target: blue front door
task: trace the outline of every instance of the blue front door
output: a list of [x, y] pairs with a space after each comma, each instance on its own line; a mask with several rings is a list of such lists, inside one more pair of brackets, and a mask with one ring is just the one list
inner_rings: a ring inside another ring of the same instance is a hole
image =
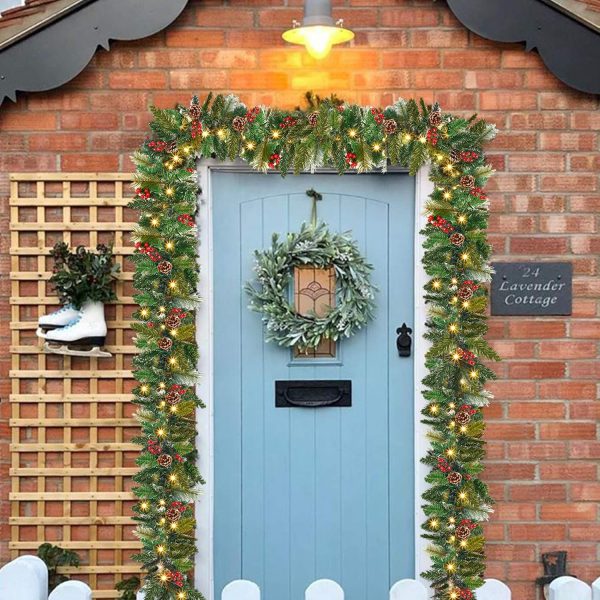
[[[213, 204], [214, 366], [214, 566], [216, 600], [230, 580], [249, 579], [260, 585], [263, 600], [303, 600], [306, 587], [316, 579], [331, 578], [341, 584], [348, 600], [387, 600], [390, 585], [398, 579], [414, 576], [413, 358], [399, 358], [396, 346], [396, 329], [404, 322], [413, 325], [414, 179], [401, 173], [338, 176], [333, 174], [287, 176], [217, 171], [211, 177]], [[253, 277], [253, 251], [270, 246], [272, 234], [298, 230], [302, 222], [310, 220], [311, 200], [305, 194], [311, 187], [324, 195], [318, 206], [319, 217], [335, 231], [350, 231], [374, 269], [373, 282], [378, 288], [375, 320], [353, 337], [339, 343], [335, 358], [295, 358], [290, 350], [265, 342], [260, 315], [249, 310], [243, 284]], [[352, 380], [352, 407], [275, 408], [275, 380], [338, 379]]]

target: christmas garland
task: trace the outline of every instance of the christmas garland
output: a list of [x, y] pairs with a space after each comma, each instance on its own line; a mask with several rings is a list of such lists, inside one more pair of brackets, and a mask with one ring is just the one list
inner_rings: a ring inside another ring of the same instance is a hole
[[[282, 242], [275, 233], [270, 249], [255, 252], [255, 272], [260, 288], [255, 288], [250, 282], [245, 287], [251, 298], [250, 307], [263, 314], [267, 341], [274, 341], [282, 346], [296, 346], [301, 350], [318, 347], [323, 338], [336, 341], [341, 337], [349, 337], [371, 319], [374, 307], [374, 289], [370, 282], [371, 265], [367, 264], [355, 243], [346, 235], [341, 235], [330, 232], [325, 224], [321, 223], [317, 227], [303, 223], [300, 233], [289, 233]], [[307, 264], [320, 268], [334, 267], [336, 279], [336, 296], [339, 301], [322, 317], [299, 315], [289, 301], [288, 290], [294, 267]]]
[[194, 311], [198, 304], [197, 234], [194, 217], [197, 207], [196, 159], [203, 157], [234, 160], [240, 157], [259, 171], [300, 172], [327, 165], [342, 173], [348, 169], [363, 172], [393, 164], [406, 165], [412, 174], [428, 162], [434, 189], [426, 206], [429, 216], [424, 229], [424, 267], [429, 279], [424, 291], [429, 310], [426, 336], [432, 345], [427, 352], [423, 420], [430, 427], [430, 447], [423, 461], [430, 467], [425, 502], [424, 537], [430, 540], [431, 567], [422, 575], [431, 581], [436, 600], [470, 600], [481, 583], [485, 562], [481, 523], [489, 516], [491, 501], [485, 484], [478, 478], [484, 453], [482, 409], [491, 398], [483, 386], [494, 374], [481, 360], [498, 358], [485, 341], [487, 293], [483, 284], [490, 279], [489, 248], [486, 239], [488, 212], [484, 186], [491, 173], [482, 153], [482, 145], [494, 136], [494, 127], [474, 118], [467, 120], [442, 113], [439, 106], [401, 100], [383, 110], [323, 101], [316, 109], [287, 111], [263, 107], [247, 108], [233, 96], [208, 97], [202, 105], [194, 98], [190, 106], [166, 110], [153, 109], [153, 138], [134, 154], [136, 195], [129, 206], [141, 212], [135, 235], [136, 299], [141, 308], [135, 313], [138, 353], [135, 359], [135, 375], [139, 383], [134, 391], [141, 428], [136, 494], [139, 499], [134, 508], [142, 550], [137, 558], [148, 572], [144, 586], [147, 600], [197, 600], [201, 598], [189, 576], [195, 557], [194, 521], [191, 503], [202, 480], [196, 466], [194, 412], [201, 404], [194, 387], [198, 354], [194, 326]]

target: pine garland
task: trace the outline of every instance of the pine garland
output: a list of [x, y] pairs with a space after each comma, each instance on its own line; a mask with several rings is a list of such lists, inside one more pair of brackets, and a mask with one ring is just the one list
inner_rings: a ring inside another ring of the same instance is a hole
[[426, 360], [424, 423], [430, 427], [430, 447], [424, 461], [430, 468], [424, 500], [424, 537], [431, 541], [432, 567], [422, 575], [432, 582], [436, 600], [470, 600], [481, 583], [485, 562], [481, 524], [488, 516], [492, 502], [485, 484], [478, 478], [484, 453], [482, 409], [491, 399], [483, 386], [494, 374], [481, 360], [498, 358], [485, 341], [487, 292], [483, 284], [490, 279], [489, 252], [486, 236], [488, 209], [484, 186], [492, 172], [482, 153], [482, 145], [496, 134], [494, 127], [474, 118], [467, 120], [442, 113], [439, 106], [401, 100], [383, 110], [325, 101], [307, 111], [244, 106], [235, 96], [219, 96], [169, 110], [152, 109], [154, 138], [134, 154], [136, 196], [129, 206], [141, 212], [134, 235], [137, 301], [135, 376], [139, 384], [134, 391], [141, 431], [135, 493], [139, 500], [134, 508], [142, 549], [137, 558], [148, 573], [144, 585], [147, 600], [201, 600], [190, 578], [196, 551], [192, 504], [202, 479], [196, 467], [195, 410], [203, 405], [195, 392], [197, 353], [194, 312], [198, 304], [197, 230], [194, 221], [197, 199], [196, 159], [207, 156], [229, 161], [241, 158], [260, 171], [277, 170], [284, 175], [332, 165], [339, 172], [385, 170], [388, 164], [406, 165], [413, 176], [424, 163], [431, 163], [431, 181], [436, 185], [427, 205], [429, 216], [424, 230], [424, 268], [430, 279], [425, 288], [429, 312], [426, 337], [431, 343]]

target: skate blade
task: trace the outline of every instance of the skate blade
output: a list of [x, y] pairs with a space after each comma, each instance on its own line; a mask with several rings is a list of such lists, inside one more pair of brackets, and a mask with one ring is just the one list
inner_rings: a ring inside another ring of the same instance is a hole
[[44, 350], [48, 353], [70, 356], [87, 357], [112, 357], [111, 353], [102, 350], [98, 347], [94, 346], [87, 350], [82, 349], [78, 350], [69, 348], [68, 345], [54, 345], [47, 341], [44, 345]]

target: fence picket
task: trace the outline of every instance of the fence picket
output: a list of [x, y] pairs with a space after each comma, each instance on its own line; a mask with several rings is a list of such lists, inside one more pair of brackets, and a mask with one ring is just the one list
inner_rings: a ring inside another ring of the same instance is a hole
[[565, 577], [560, 577], [551, 582], [549, 587], [550, 593], [550, 600], [592, 600], [592, 591], [590, 586], [579, 580], [572, 577], [564, 576]]
[[40, 577], [36, 567], [29, 561], [19, 561], [15, 560], [10, 562], [0, 569], [0, 599], [7, 599], [32, 600], [46, 600], [47, 589], [41, 595]]
[[221, 596], [221, 600], [260, 600], [261, 593], [259, 587], [253, 582], [245, 580], [235, 580], [226, 585], [223, 590]]
[[54, 589], [48, 598], [48, 600], [92, 600], [92, 590], [88, 585], [80, 581], [75, 580], [71, 580], [62, 583]]
[[592, 587], [592, 592], [593, 600], [600, 600], [600, 577], [595, 581], [593, 582]]
[[427, 590], [420, 582], [410, 579], [404, 579], [396, 582], [390, 590], [390, 594], [389, 596], [390, 600], [427, 600], [428, 596]]
[[34, 569], [38, 577], [39, 593], [41, 598], [46, 599], [48, 592], [48, 569], [46, 564], [43, 560], [36, 556], [30, 555], [23, 555], [16, 558], [14, 562], [24, 561], [30, 564]]
[[477, 600], [511, 600], [511, 590], [502, 582], [495, 579], [487, 579], [482, 587], [476, 591]]
[[306, 590], [305, 595], [305, 600], [344, 600], [344, 592], [340, 585], [333, 580], [325, 579], [314, 581]]

